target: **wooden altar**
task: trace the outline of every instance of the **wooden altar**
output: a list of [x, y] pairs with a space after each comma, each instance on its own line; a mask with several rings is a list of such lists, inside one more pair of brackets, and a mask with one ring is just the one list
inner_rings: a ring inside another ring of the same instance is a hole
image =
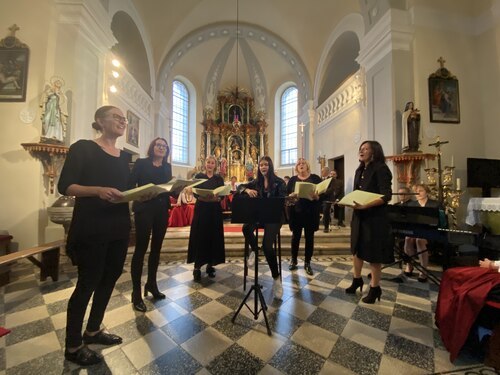
[[238, 182], [244, 182], [251, 178], [256, 177], [259, 158], [268, 154], [268, 137], [266, 133], [267, 124], [265, 120], [265, 114], [261, 112], [256, 113], [254, 107], [254, 100], [245, 89], [234, 88], [223, 91], [218, 95], [216, 108], [206, 107], [203, 116], [203, 129], [198, 170], [203, 170], [206, 156], [214, 155], [219, 163], [219, 172], [225, 181], [229, 181], [232, 176], [236, 176]]

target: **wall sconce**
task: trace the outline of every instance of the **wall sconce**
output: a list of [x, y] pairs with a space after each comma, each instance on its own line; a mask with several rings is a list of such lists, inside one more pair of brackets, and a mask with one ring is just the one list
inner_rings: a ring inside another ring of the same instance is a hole
[[117, 83], [120, 76], [119, 67], [120, 69], [121, 65], [120, 61], [115, 58], [114, 57], [111, 61], [112, 66], [110, 70], [110, 73], [108, 77], [109, 91], [114, 94], [118, 92]]

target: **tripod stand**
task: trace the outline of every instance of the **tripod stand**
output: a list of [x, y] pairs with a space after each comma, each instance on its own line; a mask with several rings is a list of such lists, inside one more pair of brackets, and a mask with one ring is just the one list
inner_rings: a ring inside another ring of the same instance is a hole
[[[232, 222], [235, 223], [255, 224], [255, 234], [258, 245], [258, 233], [259, 227], [267, 224], [280, 223], [282, 216], [284, 205], [284, 198], [246, 198], [240, 197], [234, 199], [232, 205]], [[268, 335], [272, 335], [266, 313], [267, 307], [262, 291], [262, 286], [259, 282], [258, 268], [259, 260], [258, 250], [256, 249], [255, 253], [254, 276], [254, 282], [232, 318], [233, 323], [243, 307], [246, 306], [252, 313], [255, 320], [259, 319], [258, 318], [261, 311], [265, 321]], [[247, 304], [247, 300], [250, 296], [252, 292], [254, 293], [253, 308]]]

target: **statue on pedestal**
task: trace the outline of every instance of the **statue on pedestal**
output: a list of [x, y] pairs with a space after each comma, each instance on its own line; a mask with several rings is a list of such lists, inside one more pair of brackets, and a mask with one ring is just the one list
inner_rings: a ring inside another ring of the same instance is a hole
[[414, 102], [408, 102], [405, 107], [402, 117], [402, 152], [419, 152], [419, 147], [421, 142], [420, 127], [420, 114], [418, 109], [414, 108]]

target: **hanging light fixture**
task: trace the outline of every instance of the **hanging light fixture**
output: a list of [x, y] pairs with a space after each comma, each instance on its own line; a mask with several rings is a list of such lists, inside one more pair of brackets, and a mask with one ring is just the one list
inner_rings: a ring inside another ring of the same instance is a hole
[[[240, 34], [239, 25], [239, 0], [236, 0], [236, 87], [235, 94], [236, 102], [238, 99], [238, 95], [239, 89], [238, 85], [239, 69], [239, 32]], [[234, 126], [232, 127], [239, 127], [241, 124], [239, 117], [237, 113], [235, 113], [234, 116], [232, 125]]]

